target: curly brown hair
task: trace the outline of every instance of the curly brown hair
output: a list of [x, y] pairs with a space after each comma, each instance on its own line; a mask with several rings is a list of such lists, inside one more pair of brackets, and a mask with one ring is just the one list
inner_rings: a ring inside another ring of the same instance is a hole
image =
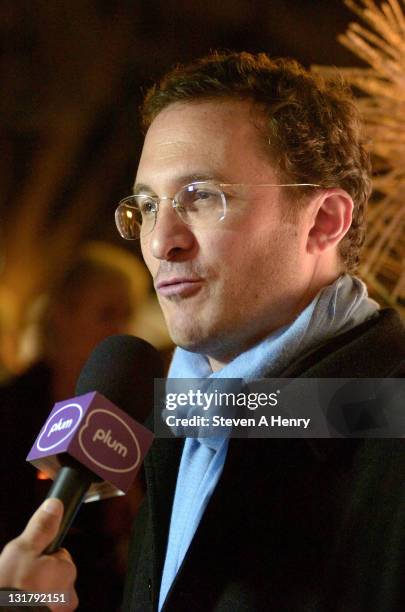
[[255, 55], [245, 52], [215, 53], [187, 65], [178, 65], [147, 92], [141, 110], [142, 125], [145, 131], [154, 119], [164, 108], [176, 102], [190, 102], [201, 99], [216, 99], [220, 98], [245, 99], [252, 101], [265, 118], [264, 140], [271, 162], [275, 163], [280, 175], [286, 182], [315, 183], [325, 187], [342, 187], [352, 198], [354, 203], [353, 220], [350, 230], [340, 244], [340, 254], [347, 270], [352, 272], [358, 267], [360, 250], [365, 238], [365, 216], [368, 198], [371, 192], [370, 165], [369, 157], [361, 142], [361, 123], [351, 93], [340, 77], [326, 81], [316, 74], [310, 73], [294, 60], [278, 58], [273, 59], [262, 53]]

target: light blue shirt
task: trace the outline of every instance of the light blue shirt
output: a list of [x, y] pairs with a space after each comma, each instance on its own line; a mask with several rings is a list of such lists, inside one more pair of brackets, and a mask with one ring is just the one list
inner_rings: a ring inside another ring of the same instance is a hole
[[161, 609], [168, 592], [180, 567], [203, 514], [221, 475], [225, 462], [228, 447], [229, 439], [207, 438], [201, 439], [187, 438], [184, 447], [180, 464], [176, 489], [172, 510], [172, 516], [167, 550], [161, 586], [159, 602], [159, 610]]

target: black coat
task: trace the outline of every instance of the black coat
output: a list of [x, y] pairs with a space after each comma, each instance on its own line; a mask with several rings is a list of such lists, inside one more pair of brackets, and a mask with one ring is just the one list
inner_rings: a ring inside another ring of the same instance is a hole
[[[272, 439], [231, 439], [223, 472], [164, 605], [163, 612], [398, 612], [405, 609], [405, 441], [400, 439]], [[184, 440], [158, 439], [145, 461], [147, 495], [134, 527], [123, 610], [134, 612], [156, 611], [178, 468]], [[282, 377], [403, 377], [405, 372], [405, 331], [397, 314], [391, 310], [384, 310], [375, 318], [336, 338], [317, 350], [299, 359], [283, 373]]]

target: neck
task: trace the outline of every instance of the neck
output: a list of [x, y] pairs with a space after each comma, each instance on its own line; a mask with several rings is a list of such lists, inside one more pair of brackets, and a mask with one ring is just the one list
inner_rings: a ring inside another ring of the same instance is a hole
[[335, 270], [319, 279], [312, 278], [308, 285], [307, 290], [303, 292], [301, 297], [296, 303], [294, 307], [287, 310], [288, 314], [283, 320], [279, 320], [279, 325], [263, 329], [254, 336], [242, 342], [232, 350], [227, 353], [206, 355], [213, 372], [217, 372], [241, 354], [262, 341], [271, 334], [285, 326], [291, 324], [308, 305], [312, 302], [315, 297], [322, 289], [335, 282], [342, 273]]
[[209, 356], [207, 356], [210, 366], [213, 372], [215, 372], [221, 370], [225, 365], [231, 361], [231, 359], [227, 361], [221, 361], [216, 359]]

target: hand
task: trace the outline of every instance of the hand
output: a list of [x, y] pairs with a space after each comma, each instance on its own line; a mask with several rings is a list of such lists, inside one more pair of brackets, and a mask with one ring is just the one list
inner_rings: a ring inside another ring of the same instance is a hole
[[33, 515], [21, 535], [8, 543], [4, 548], [0, 556], [0, 588], [16, 588], [29, 592], [44, 593], [67, 593], [70, 599], [69, 604], [46, 604], [51, 611], [71, 612], [78, 607], [78, 600], [74, 585], [77, 573], [76, 568], [67, 549], [61, 549], [50, 555], [43, 554], [44, 550], [56, 537], [63, 514], [63, 505], [61, 501], [54, 498], [48, 498]]

